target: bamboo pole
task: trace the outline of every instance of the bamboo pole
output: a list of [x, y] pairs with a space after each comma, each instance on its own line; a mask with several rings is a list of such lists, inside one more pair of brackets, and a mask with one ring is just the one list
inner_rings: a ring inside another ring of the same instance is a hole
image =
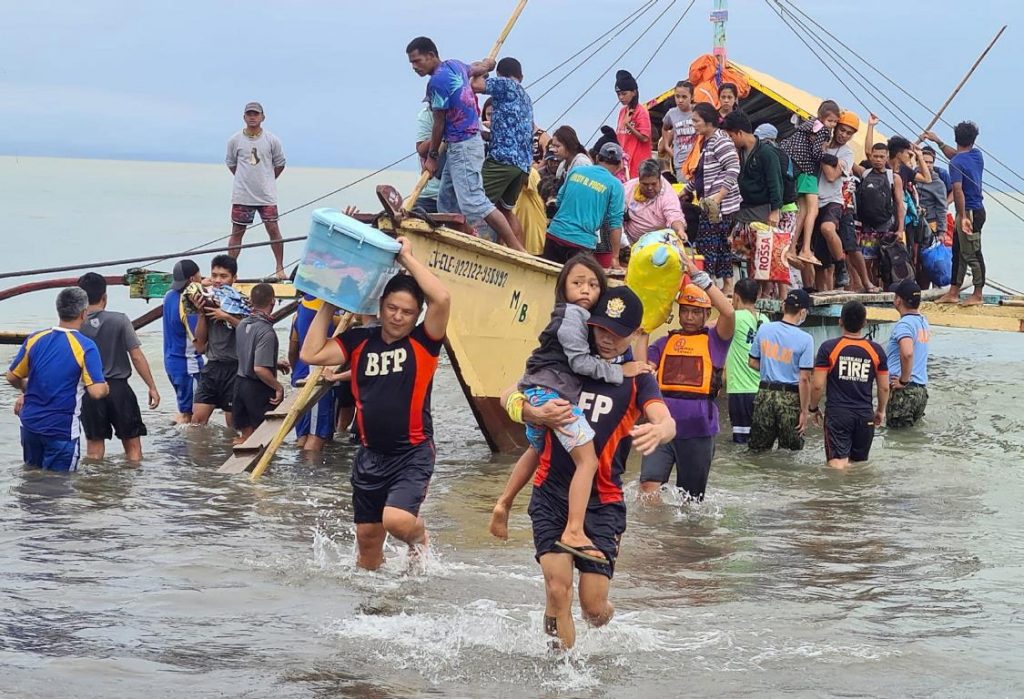
[[[488, 56], [489, 59], [494, 60], [499, 52], [504, 42], [516, 23], [519, 17], [526, 5], [528, 0], [520, 0], [510, 17], [501, 31]], [[410, 195], [403, 203], [403, 208], [406, 212], [411, 210], [423, 189], [430, 180], [432, 176], [427, 170], [423, 170], [420, 177]], [[440, 148], [444, 149], [444, 143]]]
[[[254, 482], [258, 481], [268, 466], [276, 452], [292, 429], [299, 416], [304, 413], [310, 398], [319, 383], [325, 367], [321, 366], [312, 367], [304, 386], [300, 390], [300, 394], [284, 419], [277, 433], [268, 445], [252, 472], [250, 480]], [[332, 337], [338, 336], [350, 326], [356, 315], [352, 313], [348, 313], [340, 320]]]
[[[942, 105], [924, 130], [924, 132], [930, 131], [939, 120], [946, 109], [951, 103], [966, 83], [995, 44], [1000, 38], [1008, 26], [1004, 24], [985, 49], [979, 56]], [[924, 139], [919, 137], [916, 143], [921, 143]]]

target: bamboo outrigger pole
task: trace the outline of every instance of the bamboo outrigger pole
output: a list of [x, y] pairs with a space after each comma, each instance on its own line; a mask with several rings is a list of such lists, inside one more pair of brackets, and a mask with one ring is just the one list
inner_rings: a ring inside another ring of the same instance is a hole
[[[950, 95], [942, 105], [924, 130], [924, 132], [930, 131], [939, 120], [946, 109], [957, 95], [1007, 28], [1007, 25], [1003, 25], [988, 45], [975, 61], [968, 71], [956, 86]], [[924, 140], [919, 137], [916, 143], [920, 143]]]
[[[311, 370], [304, 385], [294, 403], [283, 420], [276, 434], [267, 446], [253, 470], [250, 477], [251, 482], [258, 481], [268, 466], [276, 452], [292, 429], [299, 416], [304, 413], [320, 381], [326, 367], [320, 366], [314, 366]], [[350, 326], [356, 315], [352, 313], [347, 313], [339, 322], [333, 336], [338, 336]]]
[[[526, 5], [528, 0], [519, 0], [516, 7], [500, 33], [488, 56], [492, 60], [496, 58], [505, 40], [513, 28], [519, 17]], [[403, 208], [406, 212], [411, 210], [423, 189], [432, 176], [428, 171], [424, 170], [408, 198], [403, 203]]]

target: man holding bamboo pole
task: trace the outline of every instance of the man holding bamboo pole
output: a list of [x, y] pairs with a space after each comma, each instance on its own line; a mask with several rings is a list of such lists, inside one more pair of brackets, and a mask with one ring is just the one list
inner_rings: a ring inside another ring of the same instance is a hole
[[[419, 510], [425, 498], [434, 467], [435, 452], [432, 436], [431, 397], [433, 379], [450, 313], [450, 293], [427, 267], [413, 257], [408, 239], [398, 238], [402, 246], [396, 261], [409, 272], [393, 277], [386, 285], [380, 301], [380, 326], [351, 328], [334, 339], [327, 334], [336, 307], [324, 301], [307, 332], [299, 357], [309, 365], [336, 366], [351, 361], [351, 387], [357, 403], [357, 425], [362, 444], [352, 467], [353, 502], [357, 544], [357, 566], [374, 571], [383, 563], [383, 546], [386, 533], [406, 543], [415, 554], [428, 544], [427, 532]], [[426, 301], [427, 308], [423, 323], [416, 324]]]
[[447, 146], [446, 165], [442, 174], [438, 199], [439, 212], [461, 212], [471, 225], [483, 220], [495, 231], [500, 242], [516, 250], [525, 250], [506, 219], [486, 196], [481, 172], [484, 160], [484, 149], [475, 94], [471, 85], [473, 79], [485, 75], [495, 67], [495, 60], [490, 56], [470, 65], [454, 59], [440, 60], [435, 42], [426, 37], [417, 37], [408, 44], [406, 52], [414, 71], [421, 76], [430, 76], [426, 93], [426, 101], [433, 113], [433, 129], [423, 169], [432, 176], [436, 173], [442, 140]]

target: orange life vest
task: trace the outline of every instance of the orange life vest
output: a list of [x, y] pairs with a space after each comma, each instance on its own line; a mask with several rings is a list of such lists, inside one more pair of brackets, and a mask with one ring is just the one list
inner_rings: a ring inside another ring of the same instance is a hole
[[673, 398], [699, 399], [716, 397], [722, 386], [722, 370], [714, 368], [710, 351], [708, 329], [696, 334], [685, 334], [677, 330], [669, 334], [658, 365], [657, 378], [663, 396]]

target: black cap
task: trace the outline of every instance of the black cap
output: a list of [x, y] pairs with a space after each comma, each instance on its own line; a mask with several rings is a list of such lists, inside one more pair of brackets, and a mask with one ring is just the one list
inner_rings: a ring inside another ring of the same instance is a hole
[[173, 269], [173, 281], [171, 289], [179, 291], [189, 284], [191, 278], [200, 271], [198, 265], [190, 259], [185, 259], [176, 263]]
[[890, 286], [889, 291], [893, 293], [898, 297], [908, 302], [919, 301], [921, 297], [921, 288], [914, 279], [906, 279]]
[[643, 318], [643, 305], [640, 299], [632, 290], [625, 286], [612, 287], [601, 296], [597, 304], [591, 311], [589, 324], [601, 327], [621, 337], [626, 337], [633, 334], [640, 326]]
[[786, 306], [796, 307], [800, 309], [809, 309], [812, 304], [810, 295], [802, 289], [792, 289], [786, 296], [784, 302]]

